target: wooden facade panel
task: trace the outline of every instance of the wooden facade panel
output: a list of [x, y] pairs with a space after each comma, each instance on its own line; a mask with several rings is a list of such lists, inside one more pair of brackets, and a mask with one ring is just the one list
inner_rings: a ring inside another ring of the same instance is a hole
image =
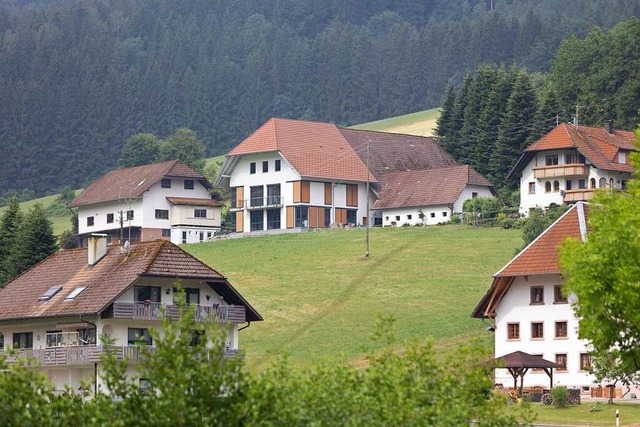
[[356, 207], [358, 206], [358, 186], [355, 184], [347, 184], [346, 187], [346, 204], [347, 206]]
[[310, 203], [310, 182], [308, 181], [302, 181], [301, 184], [301, 202], [304, 203]]
[[335, 222], [338, 223], [342, 224], [346, 224], [347, 220], [347, 210], [343, 208], [336, 208], [335, 211]]
[[286, 209], [286, 224], [287, 228], [294, 228], [295, 219], [294, 214], [295, 216], [294, 207], [289, 205]]
[[244, 192], [244, 188], [245, 187], [241, 186], [240, 187], [236, 187], [235, 192], [235, 207], [238, 208], [242, 208], [243, 206]]
[[297, 203], [301, 202], [301, 181], [294, 181], [293, 184], [293, 203]]
[[309, 212], [308, 216], [309, 222], [309, 228], [318, 228], [318, 216], [320, 208], [316, 207], [309, 207]]
[[318, 210], [318, 228], [327, 228], [325, 227], [326, 215], [326, 209], [324, 208], [317, 208]]
[[324, 204], [327, 205], [331, 205], [332, 203], [332, 183], [325, 183], [324, 186]]
[[244, 211], [238, 211], [240, 212], [236, 212], [236, 232], [242, 232], [244, 231], [243, 224], [244, 215]]

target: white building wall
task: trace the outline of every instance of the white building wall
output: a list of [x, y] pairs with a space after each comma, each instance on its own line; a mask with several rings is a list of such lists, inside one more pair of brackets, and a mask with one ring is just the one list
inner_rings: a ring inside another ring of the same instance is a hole
[[[171, 180], [171, 188], [161, 188], [161, 181], [156, 182], [151, 188], [143, 194], [143, 212], [141, 225], [146, 228], [169, 228], [173, 220], [171, 217], [173, 205], [166, 199], [167, 197], [186, 198], [197, 198], [210, 200], [211, 196], [208, 191], [198, 180], [194, 180], [194, 189], [190, 190], [184, 188], [184, 179], [178, 178], [166, 178]], [[170, 220], [155, 219], [155, 209], [169, 210], [170, 216]]]
[[[416, 207], [402, 208], [386, 209], [382, 210], [382, 226], [401, 226], [405, 224], [416, 225], [416, 224], [433, 225], [449, 222], [451, 219], [452, 211], [451, 206], [445, 205], [432, 205], [434, 206]], [[419, 218], [421, 211], [424, 215], [424, 219]]]
[[[580, 353], [588, 353], [586, 341], [578, 339], [578, 321], [574, 316], [570, 303], [554, 303], [554, 286], [563, 284], [560, 275], [549, 275], [547, 276], [528, 276], [528, 280], [523, 277], [516, 278], [507, 293], [496, 307], [495, 356], [499, 357], [517, 351], [521, 351], [531, 354], [541, 354], [544, 359], [555, 362], [557, 354], [567, 354], [567, 371], [553, 370], [553, 385], [563, 385], [570, 388], [593, 385], [594, 377], [585, 371], [580, 371]], [[544, 371], [529, 371], [524, 377], [524, 385], [549, 387], [549, 378]], [[530, 305], [531, 286], [544, 286], [544, 305]], [[508, 387], [513, 386], [513, 378], [505, 369], [497, 369], [496, 374], [496, 382]], [[544, 339], [537, 339], [531, 337], [531, 322], [544, 322]], [[555, 321], [567, 321], [568, 338], [555, 338]], [[520, 340], [508, 340], [507, 326], [510, 323], [520, 323]]]
[[475, 197], [494, 197], [494, 196], [489, 187], [476, 185], [467, 185], [463, 190], [460, 195], [457, 199], [454, 204], [454, 212], [457, 213], [463, 212], [463, 205], [466, 200], [473, 198], [475, 193]]
[[[78, 207], [79, 233], [81, 234], [94, 232], [98, 232], [102, 230], [118, 230], [120, 227], [120, 211], [122, 211], [124, 220], [123, 227], [130, 227], [142, 226], [143, 222], [142, 207], [142, 199], [137, 199], [129, 201], [121, 201], [102, 203]], [[134, 211], [134, 219], [130, 221], [126, 220], [126, 213], [129, 209]], [[91, 216], [94, 218], [94, 226], [87, 226], [87, 218]], [[107, 214], [113, 214], [114, 218], [112, 223], [107, 223]]]

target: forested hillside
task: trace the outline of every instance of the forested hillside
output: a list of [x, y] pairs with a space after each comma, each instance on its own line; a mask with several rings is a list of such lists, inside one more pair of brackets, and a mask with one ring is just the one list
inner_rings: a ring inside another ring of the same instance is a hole
[[79, 188], [115, 166], [126, 137], [144, 131], [164, 138], [182, 126], [195, 130], [212, 155], [224, 152], [272, 116], [320, 120], [349, 125], [438, 106], [447, 82], [460, 83], [467, 70], [484, 63], [514, 63], [532, 70], [546, 71], [559, 44], [572, 33], [582, 38], [597, 24], [606, 30], [629, 16], [640, 16], [640, 6], [637, 2], [600, 0], [587, 2], [579, 0], [471, 0], [456, 2], [445, 0], [273, 0], [211, 1], [135, 0], [9, 0], [0, 9], [0, 197], [15, 191], [27, 196], [45, 194], [65, 185]]

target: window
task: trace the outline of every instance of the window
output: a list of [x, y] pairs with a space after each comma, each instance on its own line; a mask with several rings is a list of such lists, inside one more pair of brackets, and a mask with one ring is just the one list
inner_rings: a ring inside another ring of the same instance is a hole
[[[331, 215], [331, 209], [329, 208], [325, 208], [324, 224], [325, 228], [329, 228], [330, 227]], [[388, 217], [387, 218], [388, 220]]]
[[568, 301], [567, 297], [563, 295], [562, 289], [562, 285], [555, 285], [554, 288], [554, 304], [564, 304], [568, 303]]
[[202, 242], [204, 241], [204, 232], [200, 231], [202, 232], [199, 232], [199, 241]]
[[412, 220], [412, 215], [410, 214], [407, 215], [407, 220]]
[[194, 209], [194, 217], [197, 218], [205, 218], [207, 217], [207, 213], [206, 209]]
[[81, 346], [82, 345], [95, 345], [96, 343], [96, 329], [94, 328], [87, 328], [85, 329], [78, 329], [78, 338]]
[[279, 160], [275, 160], [275, 163], [274, 168], [276, 172], [281, 170], [281, 160], [277, 159]]
[[112, 213], [108, 213], [106, 217], [106, 222], [109, 224], [114, 222], [114, 214]]
[[47, 291], [39, 297], [39, 301], [41, 302], [50, 300], [50, 299], [58, 293], [62, 288], [62, 286], [54, 286], [50, 288]]
[[161, 300], [161, 288], [158, 286], [134, 286], [134, 302], [140, 302], [159, 303]]
[[33, 348], [33, 332], [23, 332], [21, 333], [13, 333], [13, 349], [29, 349]]
[[65, 301], [70, 301], [76, 298], [82, 291], [86, 289], [86, 287], [77, 287], [69, 294], [65, 297]]
[[478, 196], [478, 192], [472, 192], [472, 198], [477, 198]]
[[558, 155], [547, 155], [545, 158], [545, 165], [548, 166], [554, 165], [558, 165]]
[[250, 188], [250, 206], [253, 207], [259, 207], [263, 206], [264, 201], [263, 200], [264, 194], [264, 190], [263, 186], [253, 186], [251, 187]]
[[566, 371], [567, 369], [567, 354], [557, 354], [555, 355], [556, 363], [562, 366], [556, 368], [556, 371]]
[[507, 326], [507, 339], [510, 340], [519, 340], [520, 338], [520, 327], [519, 323], [508, 323]]
[[621, 188], [622, 190], [626, 190], [627, 188], [627, 181], [625, 180], [621, 180]]
[[558, 338], [567, 338], [568, 336], [568, 330], [567, 321], [557, 321], [559, 322], [555, 322], [555, 337]]
[[543, 322], [532, 322], [531, 325], [531, 338], [534, 339], [543, 339], [544, 337], [544, 326]]
[[170, 238], [171, 236], [171, 230], [169, 229], [162, 229], [162, 237]]
[[595, 178], [591, 178], [590, 181], [590, 188], [595, 189], [596, 187], [596, 182]]
[[565, 183], [565, 188], [567, 191], [572, 189], [572, 180], [566, 180]]
[[528, 193], [531, 194], [535, 194], [535, 182], [529, 182], [528, 185]]
[[389, 220], [389, 216], [385, 216], [385, 221], [388, 221]]
[[279, 209], [268, 209], [267, 212], [267, 228], [268, 230], [279, 229], [281, 228], [281, 210]]
[[184, 189], [193, 190], [194, 188], [194, 180], [184, 180]]
[[270, 185], [267, 185], [267, 203], [269, 206], [280, 205], [281, 203], [281, 199], [280, 184], [274, 184]]
[[186, 244], [187, 242], [187, 232], [185, 231], [182, 232], [182, 237], [181, 242], [182, 244]]
[[586, 180], [584, 179], [579, 179], [578, 182], [578, 188], [581, 189], [585, 189], [586, 187]]
[[128, 328], [128, 345], [134, 345], [138, 344], [143, 345], [152, 345], [152, 339], [147, 328]]
[[618, 157], [619, 163], [624, 164], [626, 163], [626, 153], [624, 151], [620, 151], [618, 155]]
[[129, 220], [133, 220], [134, 218], [134, 211], [132, 210], [128, 210], [126, 214], [126, 219]]
[[560, 188], [560, 184], [558, 180], [555, 180], [553, 183], [553, 192], [559, 192]]
[[532, 286], [530, 290], [530, 305], [544, 304], [544, 288], [541, 286]]
[[166, 178], [162, 178], [164, 179], [161, 179], [161, 188], [171, 188], [171, 179]]
[[357, 210], [353, 209], [354, 210], [350, 209], [346, 211], [346, 214], [347, 224], [357, 224]]
[[442, 214], [443, 217], [447, 217], [448, 214], [447, 211], [443, 211]]
[[205, 335], [204, 331], [200, 330], [194, 330], [196, 331], [191, 331], [191, 339], [189, 345], [190, 347], [194, 347], [204, 345], [205, 343]]
[[[196, 304], [196, 305], [200, 303], [200, 290], [197, 288], [184, 288], [184, 296], [186, 304]], [[174, 304], [180, 303], [178, 299], [180, 294], [177, 288], [173, 288], [173, 300]]]
[[295, 212], [294, 216], [295, 220], [294, 226], [297, 227], [304, 227], [304, 228], [308, 227], [308, 207], [304, 206], [296, 206], [295, 208]]
[[262, 172], [264, 173], [268, 173], [269, 169], [269, 165], [268, 161], [263, 161], [262, 164]]
[[250, 174], [255, 174], [256, 172], [256, 164], [255, 162], [251, 162], [250, 165]]
[[577, 158], [575, 154], [573, 153], [565, 153], [565, 164], [572, 164], [577, 163]]
[[550, 181], [546, 181], [545, 184], [545, 193], [547, 193], [551, 192], [551, 183]]
[[606, 188], [607, 184], [607, 182], [606, 178], [600, 178], [599, 183], [599, 188]]
[[158, 219], [168, 219], [169, 217], [169, 211], [167, 210], [156, 209], [155, 212], [155, 218]]
[[586, 371], [590, 369], [591, 367], [591, 362], [590, 355], [587, 353], [580, 353], [580, 370], [582, 371]]
[[253, 231], [257, 231], [264, 230], [264, 211], [262, 210], [255, 210], [250, 212], [250, 230]]
[[94, 216], [88, 216], [87, 219], [87, 225], [88, 227], [93, 226], [94, 226]]
[[431, 218], [435, 218], [435, 212], [431, 212], [430, 215]]
[[396, 221], [400, 221], [400, 218], [402, 218], [398, 215], [396, 215], [395, 218]]

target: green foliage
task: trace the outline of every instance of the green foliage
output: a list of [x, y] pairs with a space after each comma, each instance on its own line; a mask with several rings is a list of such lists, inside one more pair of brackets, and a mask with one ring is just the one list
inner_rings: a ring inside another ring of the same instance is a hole
[[539, 235], [551, 225], [568, 210], [568, 206], [564, 205], [557, 205], [553, 204], [545, 210], [537, 208], [531, 210], [523, 228], [523, 238], [524, 244], [517, 252], [523, 249], [536, 239]]
[[130, 136], [125, 142], [121, 152], [120, 158], [118, 163], [120, 167], [125, 168], [149, 164], [156, 162], [159, 154], [160, 141], [154, 134], [146, 133], [139, 133]]
[[[591, 363], [589, 370], [594, 376], [597, 383], [607, 383], [615, 386], [619, 382], [627, 386], [636, 384], [640, 384], [640, 371], [632, 371], [626, 369], [624, 365], [620, 363], [620, 350], [616, 349], [612, 349], [605, 352], [594, 351], [590, 353]], [[609, 393], [609, 404], [613, 403], [614, 392]]]
[[22, 214], [16, 196], [10, 198], [9, 204], [7, 208], [4, 212], [0, 221], [0, 287], [7, 282], [13, 277], [12, 269], [10, 258], [15, 246], [18, 234], [20, 224], [22, 221]]
[[589, 404], [589, 412], [599, 412], [603, 410], [603, 405], [602, 401], [596, 401]]
[[[579, 336], [590, 341], [596, 352], [600, 354], [615, 353], [617, 369], [626, 374], [640, 371], [640, 307], [637, 295], [640, 273], [640, 262], [638, 256], [640, 252], [640, 183], [637, 173], [630, 182], [626, 193], [616, 193], [598, 192], [589, 208], [589, 232], [587, 241], [567, 240], [562, 247], [560, 260], [567, 279], [567, 289], [578, 297], [573, 309], [580, 320]], [[637, 171], [640, 167], [640, 158], [635, 154], [630, 157]]]
[[195, 132], [187, 128], [179, 128], [165, 140], [160, 143], [159, 152], [159, 160], [161, 161], [178, 159], [195, 169], [199, 171], [203, 170], [206, 162], [205, 159], [206, 146], [197, 136]]
[[495, 225], [495, 221], [498, 217], [499, 213], [503, 211], [504, 206], [498, 198], [490, 197], [476, 197], [465, 201], [463, 205], [463, 211], [466, 217], [465, 222], [477, 225], [481, 225], [490, 226]]
[[558, 408], [563, 408], [569, 405], [569, 392], [566, 386], [557, 386], [552, 388], [550, 392], [552, 397], [553, 405]]

